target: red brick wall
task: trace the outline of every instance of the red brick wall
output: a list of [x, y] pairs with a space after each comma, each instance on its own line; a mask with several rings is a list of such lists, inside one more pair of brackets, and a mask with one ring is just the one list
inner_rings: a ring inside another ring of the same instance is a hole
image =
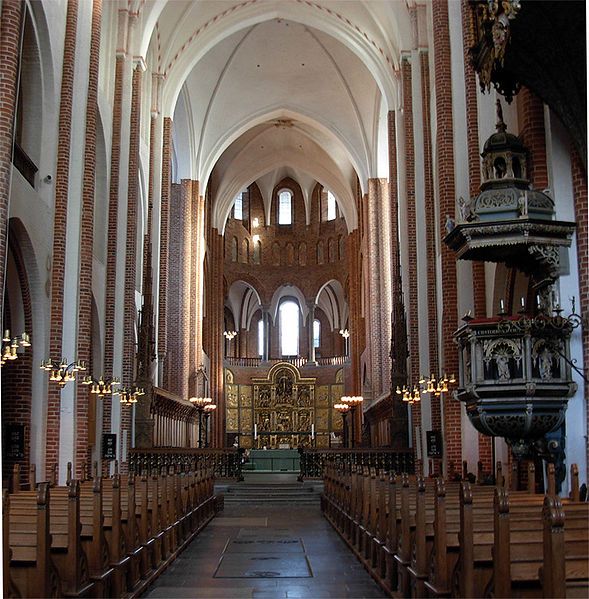
[[[436, 116], [436, 154], [440, 212], [441, 217], [445, 220], [445, 214], [455, 214], [455, 192], [453, 134], [450, 42], [448, 16], [448, 0], [439, 0], [432, 3]], [[441, 275], [444, 286], [442, 296], [442, 352], [441, 369], [449, 373], [457, 373], [458, 368], [457, 350], [453, 340], [453, 334], [457, 327], [457, 291], [456, 258], [451, 250], [442, 243], [441, 252], [442, 271]], [[450, 397], [444, 397], [444, 438], [446, 463], [453, 462], [459, 471], [462, 459], [461, 438], [461, 405]], [[439, 225], [442, 237], [445, 233], [442, 221]]]
[[[55, 190], [52, 272], [49, 353], [50, 357], [56, 361], [62, 358], [63, 303], [67, 220], [72, 110], [78, 4], [78, 0], [71, 0], [67, 6], [66, 29], [65, 33], [59, 117]], [[49, 475], [52, 466], [58, 463], [60, 418], [60, 387], [48, 381], [47, 427], [46, 446], [46, 474]], [[73, 361], [75, 356], [65, 356]]]
[[8, 211], [12, 162], [13, 133], [17, 88], [17, 80], [19, 60], [19, 42], [23, 12], [25, 5], [21, 0], [4, 0], [1, 5], [0, 24], [0, 46], [2, 50], [2, 59], [0, 63], [0, 207], [0, 279], [2, 286], [0, 290], [0, 314], [2, 314], [2, 306], [4, 299], [5, 268], [7, 251]]
[[[78, 335], [77, 358], [90, 365], [92, 353], [92, 279], [93, 255], [96, 148], [97, 100], [102, 1], [96, 0], [93, 4], [90, 50], [86, 121], [86, 142], [84, 154], [80, 254]], [[81, 475], [81, 467], [85, 462], [90, 472], [89, 429], [89, 407], [90, 395], [88, 386], [78, 385], [76, 405], [76, 457], [75, 461], [76, 475]]]
[[[311, 224], [307, 226], [305, 220], [305, 211], [302, 193], [298, 184], [290, 179], [284, 179], [275, 187], [273, 199], [277, 201], [277, 192], [286, 186], [294, 192], [294, 221], [291, 227], [281, 227], [276, 224], [276, 202], [273, 202], [271, 221], [273, 225], [265, 226], [262, 197], [257, 185], [253, 184], [249, 188], [250, 222], [236, 220], [230, 217], [226, 223], [224, 239], [224, 273], [229, 289], [236, 280], [243, 280], [251, 284], [259, 293], [262, 303], [270, 304], [274, 292], [287, 281], [298, 286], [307, 300], [314, 300], [321, 286], [333, 278], [345, 286], [347, 274], [346, 251], [340, 260], [338, 248], [340, 237], [347, 238], [347, 229], [344, 219], [340, 217], [328, 222], [319, 222], [319, 207], [320, 185], [315, 188], [311, 201]], [[262, 246], [261, 261], [259, 265], [253, 263], [253, 238], [256, 234], [260, 235]], [[232, 262], [232, 238], [237, 238], [239, 253], [238, 262]], [[244, 240], [248, 241], [250, 250], [248, 264], [244, 266], [242, 249]], [[321, 240], [324, 248], [324, 264], [317, 264], [317, 245]], [[278, 244], [280, 256], [279, 264], [274, 264], [273, 244]], [[294, 253], [293, 265], [288, 263], [287, 247], [290, 243], [293, 247]], [[332, 263], [329, 258], [330, 241], [335, 249], [335, 259]], [[279, 351], [277, 337], [273, 335], [273, 356]], [[301, 340], [300, 349], [302, 356], [307, 354], [307, 343]], [[252, 218], [259, 218], [259, 228], [250, 227]], [[304, 267], [299, 262], [300, 253], [304, 253]]]

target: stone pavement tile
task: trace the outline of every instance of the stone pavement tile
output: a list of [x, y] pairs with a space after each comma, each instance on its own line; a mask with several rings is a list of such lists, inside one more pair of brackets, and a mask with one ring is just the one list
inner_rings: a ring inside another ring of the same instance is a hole
[[215, 578], [225, 577], [250, 578], [307, 577], [312, 576], [306, 557], [302, 554], [281, 554], [243, 553], [225, 553], [218, 569], [214, 574]]

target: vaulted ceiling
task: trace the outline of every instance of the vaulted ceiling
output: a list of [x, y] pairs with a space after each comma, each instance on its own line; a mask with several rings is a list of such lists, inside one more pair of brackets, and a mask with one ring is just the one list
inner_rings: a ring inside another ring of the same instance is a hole
[[386, 112], [398, 104], [397, 70], [401, 48], [411, 47], [411, 21], [406, 0], [384, 2], [377, 0], [316, 2], [309, 0], [257, 0], [233, 1], [171, 0], [143, 4], [141, 44], [149, 59], [164, 77], [163, 112], [173, 118], [177, 177], [200, 180], [203, 192], [210, 185], [213, 195], [213, 225], [222, 230], [236, 194], [255, 180], [268, 203], [272, 189], [286, 173], [300, 183], [307, 202], [317, 181], [335, 193], [350, 231], [358, 225], [354, 199], [357, 180], [365, 192], [368, 178], [383, 175], [381, 154], [386, 136]]

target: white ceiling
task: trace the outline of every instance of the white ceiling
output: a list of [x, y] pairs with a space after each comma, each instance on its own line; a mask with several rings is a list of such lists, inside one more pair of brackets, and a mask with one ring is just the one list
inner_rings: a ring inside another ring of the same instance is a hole
[[268, 205], [273, 188], [286, 172], [301, 184], [306, 201], [317, 180], [336, 195], [350, 231], [358, 225], [354, 199], [357, 178], [363, 191], [367, 191], [367, 178], [384, 175], [378, 172], [379, 136], [386, 135], [386, 111], [396, 107], [396, 71], [400, 49], [410, 47], [410, 20], [406, 0], [333, 0], [318, 2], [306, 0], [247, 0], [243, 2], [164, 0], [144, 3], [142, 21], [144, 29], [141, 44], [149, 48], [148, 57], [164, 76], [163, 111], [173, 117], [175, 153], [178, 164], [177, 177], [199, 179], [202, 189], [213, 185], [213, 225], [222, 231], [235, 195], [256, 180]]

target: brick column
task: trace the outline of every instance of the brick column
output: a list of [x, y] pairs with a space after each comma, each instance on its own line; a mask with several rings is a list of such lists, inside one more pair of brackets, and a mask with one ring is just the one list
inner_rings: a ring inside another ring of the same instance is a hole
[[[479, 143], [477, 85], [475, 72], [469, 60], [465, 56], [464, 65], [466, 120], [466, 126], [468, 161], [469, 194], [471, 198], [476, 196], [480, 191], [481, 179], [481, 163]], [[486, 317], [486, 283], [484, 262], [472, 261], [474, 312], [477, 317]], [[467, 0], [462, 0], [462, 20], [463, 42], [466, 51], [474, 45], [473, 29], [471, 25], [472, 13]], [[490, 436], [479, 433], [479, 461], [483, 462], [484, 472], [493, 472], [492, 457], [492, 440]], [[449, 215], [454, 216], [454, 212]]]
[[[415, 152], [413, 110], [412, 74], [411, 59], [410, 55], [403, 55], [401, 66], [401, 81], [402, 87], [404, 138], [405, 142], [405, 178], [406, 200], [406, 221], [405, 230], [400, 231], [400, 235], [404, 235], [406, 241], [408, 270], [407, 277], [409, 295], [408, 299], [407, 330], [409, 352], [408, 385], [417, 383], [420, 374], [419, 349], [418, 300], [417, 245], [416, 246], [417, 232], [416, 214], [415, 205], [416, 200], [415, 185]], [[422, 441], [416, 437], [416, 427], [421, 427], [421, 403], [415, 403], [411, 408], [411, 423], [414, 448]]]
[[[439, 201], [439, 213], [445, 220], [445, 214], [455, 214], [455, 180], [454, 167], [451, 68], [451, 59], [448, 14], [448, 0], [438, 0], [432, 3], [432, 20], [433, 24], [436, 120], [436, 155]], [[453, 338], [458, 322], [456, 257], [451, 250], [442, 243], [441, 252], [441, 275], [443, 284], [441, 326], [441, 362], [442, 370], [448, 373], [458, 373], [458, 357]], [[461, 439], [461, 406], [448, 395], [444, 399], [444, 438], [446, 465], [452, 460], [456, 468], [460, 469], [462, 456]], [[442, 236], [444, 235], [443, 222], [438, 224]]]
[[[113, 107], [112, 139], [111, 152], [108, 221], [105, 304], [104, 376], [113, 376], [115, 317], [115, 298], [117, 275], [116, 266], [118, 230], [119, 190], [119, 176], [121, 153], [121, 136], [123, 92], [123, 75], [125, 64], [125, 55], [119, 51], [116, 56]], [[111, 401], [103, 401], [103, 432], [110, 433], [111, 428]]]
[[160, 245], [159, 278], [159, 302], [158, 325], [158, 337], [157, 352], [161, 361], [165, 358], [167, 351], [168, 287], [168, 280], [169, 230], [169, 220], [171, 189], [171, 175], [172, 119], [164, 117], [163, 134], [162, 161], [161, 171], [162, 175], [160, 213]]
[[[136, 265], [137, 261], [137, 226], [139, 195], [139, 155], [141, 112], [141, 94], [143, 69], [141, 64], [136, 64], [132, 76], [132, 87], [129, 143], [128, 172], [126, 251], [125, 266], [124, 314], [124, 329], [122, 375], [123, 384], [130, 385], [135, 381], [136, 375], [135, 363], [136, 359], [135, 332], [137, 321], [136, 295], [137, 283]], [[121, 411], [121, 433], [126, 430], [130, 436], [131, 426], [131, 406], [127, 404]], [[112, 401], [117, 401], [116, 396]]]
[[0, 46], [2, 50], [2, 59], [0, 63], [0, 104], [2, 108], [0, 112], [0, 279], [2, 287], [0, 291], [0, 317], [4, 314], [3, 309], [8, 226], [13, 145], [14, 137], [14, 120], [16, 108], [17, 91], [17, 81], [20, 58], [20, 36], [25, 5], [21, 0], [3, 0], [1, 5], [0, 22]]
[[225, 443], [225, 405], [223, 387], [223, 314], [224, 304], [223, 281], [223, 237], [216, 229], [212, 229], [209, 236], [211, 256], [210, 264], [211, 268], [210, 277], [209, 311], [208, 316], [211, 320], [210, 333], [210, 378], [211, 396], [217, 405], [215, 412], [212, 416], [212, 428], [213, 432], [211, 441], [213, 447], [223, 447]]
[[403, 297], [400, 254], [399, 206], [398, 190], [397, 145], [396, 116], [395, 111], [389, 111], [388, 118], [388, 135], [390, 199], [391, 241], [391, 273], [392, 315], [391, 356], [392, 360], [391, 377], [391, 394], [392, 411], [391, 434], [391, 447], [398, 449], [406, 449], [408, 445], [408, 417], [407, 406], [396, 392], [397, 386], [401, 388], [407, 383], [407, 338], [404, 301]]
[[[389, 248], [384, 246], [381, 231], [384, 226], [382, 221], [388, 222], [388, 215], [383, 215], [382, 208], [387, 189], [387, 181], [383, 179], [368, 179], [368, 225], [367, 229], [368, 251], [368, 286], [370, 301], [368, 306], [369, 328], [371, 333], [369, 338], [371, 371], [372, 398], [375, 399], [390, 389], [390, 378], [387, 374], [390, 370], [390, 365], [388, 360], [390, 332], [390, 285], [387, 286], [383, 279], [390, 281], [390, 272], [382, 272], [382, 252], [389, 252]], [[384, 317], [384, 312], [388, 314], [388, 319]], [[388, 286], [388, 295], [386, 291]]]
[[[55, 182], [55, 193], [54, 216], [51, 300], [50, 321], [49, 354], [52, 359], [62, 359], [62, 349], [64, 289], [69, 182], [72, 110], [74, 87], [74, 75], [78, 5], [77, 0], [69, 0], [67, 7], [60, 103], [57, 152], [57, 164]], [[46, 473], [48, 477], [54, 464], [58, 464], [59, 452], [61, 395], [60, 386], [48, 381], [48, 391], [46, 449]]]
[[[575, 205], [575, 219], [577, 224], [576, 237], [580, 299], [579, 305], [576, 309], [577, 313], [585, 316], [582, 329], [583, 362], [582, 366], [587, 374], [589, 366], [589, 323], [588, 319], [589, 311], [589, 225], [587, 217], [588, 209], [587, 176], [586, 172], [576, 150], [572, 150], [572, 168], [573, 190]], [[584, 384], [584, 397], [586, 405], [589, 405], [589, 385]], [[587, 443], [587, 462], [589, 466], [589, 443]], [[588, 411], [586, 425], [589, 430], [589, 413]], [[589, 467], [585, 476], [589, 475]]]
[[200, 239], [198, 235], [199, 227], [198, 213], [199, 211], [199, 181], [193, 181], [192, 190], [192, 195], [190, 207], [190, 222], [191, 226], [190, 233], [190, 302], [189, 311], [190, 317], [188, 342], [189, 346], [188, 396], [193, 396], [193, 392], [196, 388], [196, 380], [197, 356], [198, 348], [201, 343], [201, 336], [198, 332], [199, 328], [198, 325], [200, 317], [197, 307], [198, 281], [198, 252], [200, 245]]
[[[432, 163], [431, 114], [430, 97], [429, 56], [426, 50], [421, 50], [419, 54], [420, 62], [422, 100], [423, 136], [424, 144], [423, 153], [425, 178], [424, 183], [424, 195], [427, 244], [426, 252], [427, 258], [427, 301], [429, 352], [428, 351], [430, 373], [422, 373], [426, 375], [433, 373], [437, 375], [444, 374], [439, 371], [439, 342], [438, 327], [437, 294], [438, 285], [436, 263], [437, 233]], [[430, 393], [432, 430], [441, 430], [441, 412], [440, 399]]]
[[314, 323], [315, 301], [308, 301], [307, 304], [309, 310], [308, 315], [308, 325], [307, 329], [308, 335], [308, 360], [312, 363], [316, 363], [314, 341]]
[[[92, 289], [93, 267], [94, 212], [95, 192], [97, 100], [101, 23], [102, 13], [102, 0], [95, 0], [92, 6], [92, 16], [86, 120], [83, 178], [80, 247], [79, 303], [78, 325], [77, 358], [88, 363], [90, 372], [96, 373], [91, 362], [92, 352]], [[77, 390], [76, 413], [76, 475], [80, 477], [82, 464], [86, 463], [89, 472], [91, 471], [90, 438], [94, 436], [94, 431], [89, 431], [89, 404], [96, 402], [95, 396], [91, 396], [89, 386], [79, 385]]]
[[518, 116], [520, 127], [519, 135], [523, 143], [530, 151], [530, 159], [528, 160], [529, 178], [534, 188], [543, 189], [548, 188], [548, 174], [545, 125], [543, 102], [527, 88], [523, 87], [519, 93]]

